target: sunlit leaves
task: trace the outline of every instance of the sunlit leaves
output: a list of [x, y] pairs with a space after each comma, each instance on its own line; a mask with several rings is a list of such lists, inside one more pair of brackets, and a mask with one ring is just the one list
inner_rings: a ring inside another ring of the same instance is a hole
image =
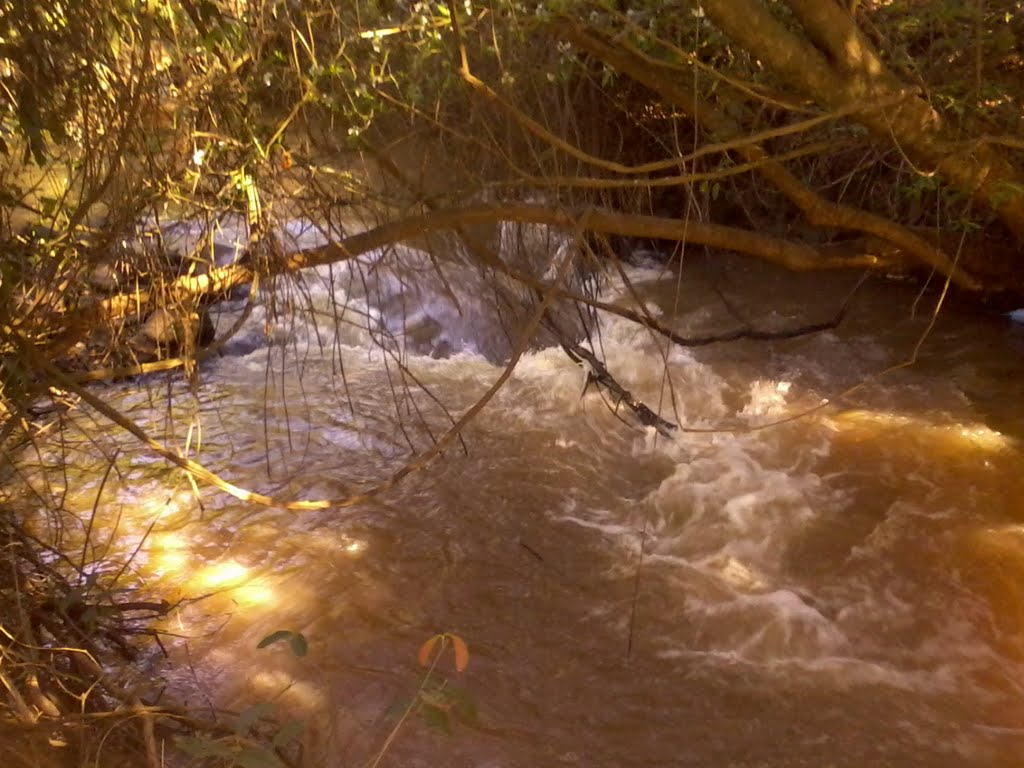
[[467, 644], [460, 636], [450, 633], [444, 633], [433, 636], [423, 643], [417, 655], [417, 661], [422, 666], [427, 666], [436, 647], [440, 644], [441, 654], [449, 643], [452, 647], [454, 658], [454, 667], [457, 672], [463, 672], [468, 665], [470, 656]]
[[435, 646], [439, 643], [442, 637], [441, 635], [435, 635], [427, 640], [420, 648], [417, 656], [417, 660], [420, 666], [427, 666]]
[[454, 654], [456, 671], [461, 672], [465, 670], [469, 662], [469, 652], [466, 644], [458, 635], [447, 635], [452, 643]]

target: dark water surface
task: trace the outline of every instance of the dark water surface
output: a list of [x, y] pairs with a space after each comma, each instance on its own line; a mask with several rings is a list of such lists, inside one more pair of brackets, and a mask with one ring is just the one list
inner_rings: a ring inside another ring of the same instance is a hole
[[[104, 489], [105, 533], [119, 552], [143, 544], [135, 566], [146, 587], [167, 598], [214, 593], [178, 612], [167, 627], [182, 636], [162, 670], [173, 693], [194, 705], [241, 708], [260, 700], [277, 702], [281, 714], [309, 719], [307, 762], [319, 766], [361, 766], [371, 761], [397, 720], [387, 710], [420, 685], [416, 649], [435, 632], [455, 631], [470, 645], [470, 667], [456, 676], [447, 657], [438, 667], [477, 704], [477, 722], [456, 722], [451, 736], [413, 717], [402, 728], [380, 765], [508, 767], [557, 766], [1019, 766], [1024, 757], [1024, 334], [1006, 321], [944, 309], [912, 366], [868, 379], [908, 358], [927, 327], [933, 298], [916, 305], [913, 287], [875, 282], [862, 287], [842, 327], [804, 338], [681, 349], [613, 317], [602, 322], [601, 343], [609, 368], [638, 397], [689, 429], [668, 440], [619, 420], [592, 388], [583, 397], [583, 373], [557, 348], [531, 352], [465, 435], [468, 454], [456, 450], [372, 503], [314, 513], [264, 509], [204, 490], [202, 510], [188, 482], [84, 412], [64, 434], [73, 450], [70, 509], [88, 512], [99, 486], [95, 446], [125, 445], [120, 480]], [[195, 393], [179, 381], [113, 386], [103, 395], [150, 430], [246, 488], [308, 498], [341, 496], [358, 478], [383, 479], [448, 425], [436, 403], [395, 387], [397, 361], [370, 349], [365, 328], [334, 329], [341, 294], [355, 296], [372, 315], [371, 292], [402, 295], [401, 282], [377, 275], [373, 290], [327, 271], [308, 279], [306, 297], [317, 311], [273, 317], [259, 306], [236, 353], [206, 365]], [[696, 334], [732, 329], [740, 318], [760, 328], [780, 328], [828, 319], [857, 280], [853, 275], [786, 276], [760, 264], [718, 257], [688, 260], [681, 277], [632, 267], [639, 294], [677, 331]], [[456, 415], [472, 404], [502, 371], [482, 355], [498, 342], [494, 324], [471, 307], [461, 315], [435, 296], [416, 295], [404, 309], [411, 347], [402, 360]], [[283, 627], [309, 639], [309, 656], [296, 659], [283, 644], [257, 651], [259, 639]], [[628, 302], [621, 284], [605, 294]]]

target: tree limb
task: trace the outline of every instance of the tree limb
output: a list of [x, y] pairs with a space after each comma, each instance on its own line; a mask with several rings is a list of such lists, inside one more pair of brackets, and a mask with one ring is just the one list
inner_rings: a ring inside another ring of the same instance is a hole
[[[757, 144], [741, 144], [735, 151], [748, 162], [756, 165], [756, 171], [767, 179], [801, 210], [813, 225], [868, 233], [898, 245], [907, 254], [953, 279], [959, 285], [970, 290], [978, 290], [982, 287], [975, 279], [957, 267], [945, 253], [904, 227], [880, 216], [850, 206], [829, 202], [809, 188], [781, 164], [771, 161], [770, 155]], [[610, 41], [582, 27], [571, 19], [561, 18], [551, 25], [552, 33], [658, 93], [668, 103], [688, 114], [710, 131], [720, 141], [730, 141], [742, 135], [738, 125], [723, 113], [697, 97], [692, 88], [681, 85], [677, 68], [652, 66], [651, 60], [642, 56], [622, 41]], [[808, 50], [799, 52], [813, 62], [824, 60], [821, 53], [808, 46]], [[787, 58], [787, 66], [804, 66], [803, 60], [790, 62]], [[877, 94], [879, 98], [894, 97], [894, 93]], [[745, 23], [740, 16], [736, 21], [739, 27]], [[859, 102], [867, 98], [862, 93]]]

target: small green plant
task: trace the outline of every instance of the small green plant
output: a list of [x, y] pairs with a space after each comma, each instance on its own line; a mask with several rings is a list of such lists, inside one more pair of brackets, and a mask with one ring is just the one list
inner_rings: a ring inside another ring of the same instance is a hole
[[[215, 738], [211, 736], [182, 737], [177, 740], [177, 746], [187, 755], [198, 760], [212, 759], [225, 768], [284, 768], [285, 764], [277, 754], [291, 745], [306, 730], [307, 722], [301, 719], [288, 721], [277, 727], [278, 704], [271, 702], [259, 702], [240, 712], [233, 733]], [[303, 634], [287, 630], [278, 630], [265, 637], [257, 644], [257, 648], [262, 649], [280, 642], [287, 642], [293, 654], [298, 657], [304, 657], [308, 652], [308, 642]]]
[[453, 650], [455, 672], [461, 673], [469, 664], [469, 648], [460, 636], [449, 633], [434, 635], [422, 645], [416, 658], [421, 667], [430, 666], [413, 702], [427, 724], [449, 734], [453, 732], [453, 718], [471, 723], [476, 721], [476, 706], [462, 689], [450, 685], [448, 680], [432, 674], [449, 644]]
[[411, 699], [396, 702], [392, 709], [395, 713], [401, 713], [398, 721], [373, 759], [367, 764], [367, 768], [377, 768], [402, 727], [411, 715], [420, 714], [428, 725], [449, 734], [453, 733], [453, 720], [460, 720], [465, 723], [474, 724], [477, 718], [476, 707], [465, 691], [450, 685], [447, 678], [437, 674], [437, 666], [450, 645], [452, 651], [455, 672], [460, 673], [467, 668], [470, 658], [468, 646], [460, 636], [452, 633], [441, 633], [429, 638], [420, 648], [416, 656], [419, 665], [428, 669]]

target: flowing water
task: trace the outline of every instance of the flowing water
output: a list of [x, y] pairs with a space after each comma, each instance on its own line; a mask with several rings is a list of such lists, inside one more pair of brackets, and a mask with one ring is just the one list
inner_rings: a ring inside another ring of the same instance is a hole
[[[379, 750], [424, 675], [415, 654], [435, 632], [455, 632], [470, 645], [470, 666], [459, 675], [446, 655], [436, 671], [476, 704], [477, 717], [453, 720], [451, 735], [414, 715], [403, 724], [380, 765], [407, 766], [1019, 766], [1024, 751], [1024, 332], [1001, 317], [978, 317], [946, 306], [920, 348], [915, 365], [873, 376], [909, 358], [929, 323], [932, 298], [916, 302], [911, 286], [877, 282], [861, 286], [841, 327], [798, 339], [676, 348], [618, 317], [602, 319], [598, 344], [611, 372], [635, 395], [683, 428], [669, 440], [615, 412], [560, 349], [527, 352], [507, 383], [443, 458], [370, 502], [326, 511], [292, 512], [262, 508], [204, 489], [200, 501], [181, 473], [154, 459], [85, 409], [64, 431], [63, 449], [71, 467], [67, 506], [87, 514], [102, 484], [103, 452], [124, 449], [102, 491], [100, 540], [122, 553], [139, 549], [132, 568], [146, 588], [169, 599], [192, 598], [169, 622], [171, 659], [159, 667], [172, 693], [195, 706], [236, 708], [273, 701], [280, 716], [307, 718], [306, 755], [309, 765], [361, 766]], [[338, 267], [306, 276], [302, 311], [258, 306], [229, 354], [206, 363], [196, 386], [174, 378], [96, 390], [151, 433], [192, 454], [236, 484], [282, 497], [336, 497], [388, 476], [451, 424], [438, 402], [402, 388], [399, 361], [457, 417], [501, 375], [502, 336], [477, 305], [481, 292], [467, 272], [430, 294], [426, 268], [415, 282], [378, 272], [369, 284]], [[737, 327], [736, 314], [758, 328], [783, 328], [830, 318], [856, 282], [856, 275], [785, 275], [759, 263], [718, 256], [688, 257], [680, 273], [633, 266], [628, 273], [649, 308], [680, 333], [698, 335]], [[371, 345], [365, 319], [340, 329], [333, 326], [347, 297], [387, 331], [408, 327], [407, 347], [390, 357]], [[283, 643], [257, 650], [259, 640], [279, 628], [304, 634], [309, 655], [296, 658]], [[620, 279], [606, 287], [604, 297], [630, 303]], [[222, 330], [237, 316], [237, 307], [218, 319]]]

